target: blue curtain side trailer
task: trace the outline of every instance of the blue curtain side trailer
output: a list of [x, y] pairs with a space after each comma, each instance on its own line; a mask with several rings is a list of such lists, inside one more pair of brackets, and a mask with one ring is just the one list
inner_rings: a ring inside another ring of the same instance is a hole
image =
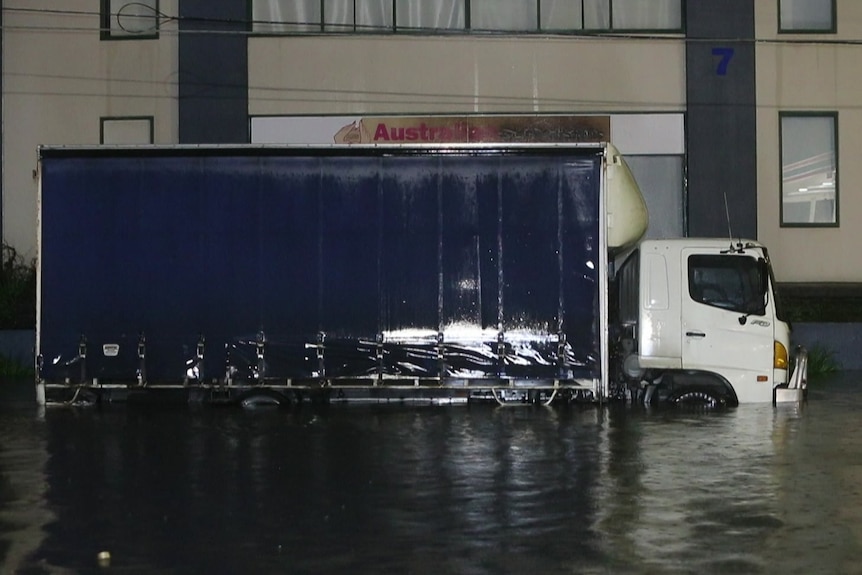
[[607, 262], [603, 144], [521, 145], [263, 147], [250, 145], [41, 148], [38, 232], [37, 397], [45, 402], [118, 401], [161, 394], [191, 401], [239, 401], [255, 396], [286, 402], [311, 396], [330, 398], [450, 398], [487, 397], [549, 400], [554, 395], [602, 400], [607, 388]]

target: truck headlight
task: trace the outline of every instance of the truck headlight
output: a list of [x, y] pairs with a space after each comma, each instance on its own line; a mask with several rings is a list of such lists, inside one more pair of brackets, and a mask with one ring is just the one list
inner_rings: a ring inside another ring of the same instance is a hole
[[788, 353], [786, 347], [780, 342], [776, 340], [774, 343], [774, 359], [773, 368], [778, 369], [787, 369], [788, 365]]

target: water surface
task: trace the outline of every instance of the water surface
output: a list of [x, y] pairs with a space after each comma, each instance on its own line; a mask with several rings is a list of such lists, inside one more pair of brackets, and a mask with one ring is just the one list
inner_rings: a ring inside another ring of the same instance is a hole
[[[399, 405], [307, 407], [291, 410], [121, 406], [37, 409], [29, 402], [6, 402], [0, 409], [0, 573], [447, 573], [470, 574], [525, 573], [862, 573], [862, 437], [857, 431], [862, 398], [862, 372], [847, 372], [816, 385], [804, 406], [746, 406], [719, 412], [648, 410], [626, 407], [524, 407]], [[110, 568], [99, 567], [96, 556], [103, 550], [111, 553]]]

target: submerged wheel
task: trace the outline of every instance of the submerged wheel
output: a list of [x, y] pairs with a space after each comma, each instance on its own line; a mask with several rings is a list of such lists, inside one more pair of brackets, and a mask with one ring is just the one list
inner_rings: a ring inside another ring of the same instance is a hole
[[674, 405], [689, 407], [696, 407], [713, 409], [718, 408], [724, 408], [727, 404], [727, 400], [718, 394], [709, 390], [697, 389], [687, 389], [676, 392], [669, 397], [669, 402]]
[[289, 399], [282, 394], [270, 389], [261, 389], [259, 390], [251, 390], [244, 393], [236, 399], [236, 403], [244, 408], [282, 407], [290, 404]]

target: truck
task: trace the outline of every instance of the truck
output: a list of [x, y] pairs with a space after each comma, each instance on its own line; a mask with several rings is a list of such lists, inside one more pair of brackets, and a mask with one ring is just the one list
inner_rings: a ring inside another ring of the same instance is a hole
[[348, 400], [496, 401], [503, 404], [611, 401], [732, 407], [742, 402], [799, 402], [806, 396], [807, 352], [790, 346], [790, 326], [783, 318], [767, 249], [757, 242], [738, 238], [643, 240], [649, 217], [642, 194], [619, 151], [607, 142], [570, 144], [425, 144], [289, 146], [256, 145], [40, 147], [38, 170], [36, 392], [39, 403], [56, 404], [157, 400], [246, 405]]

